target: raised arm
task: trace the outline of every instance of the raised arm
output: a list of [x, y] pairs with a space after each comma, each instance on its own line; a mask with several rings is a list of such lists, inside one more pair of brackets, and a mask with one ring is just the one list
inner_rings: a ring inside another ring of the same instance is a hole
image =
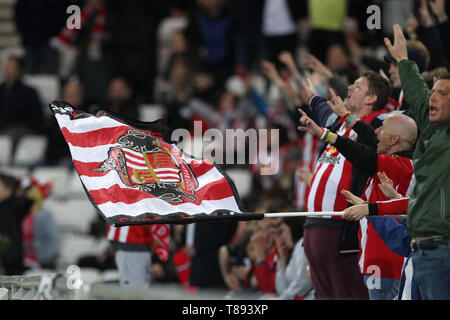
[[431, 91], [420, 74], [417, 65], [412, 61], [408, 60], [406, 41], [401, 27], [397, 24], [393, 25], [394, 37], [394, 44], [387, 38], [383, 39], [387, 48], [391, 55], [395, 58], [399, 65], [399, 72], [404, 93], [406, 100], [410, 106], [418, 126], [419, 131], [423, 131], [429, 124], [428, 115], [428, 101]]
[[298, 127], [298, 131], [308, 132], [317, 137], [326, 143], [329, 143], [335, 146], [345, 157], [349, 161], [354, 165], [359, 167], [363, 170], [367, 172], [368, 175], [373, 176], [377, 170], [378, 157], [377, 152], [368, 146], [354, 141], [346, 137], [343, 137], [331, 132], [327, 129], [320, 127], [310, 118], [306, 114], [303, 110], [299, 109], [301, 115], [300, 122], [303, 126]]
[[309, 78], [302, 81], [302, 90], [304, 98], [307, 102], [310, 108], [311, 112], [312, 118], [315, 122], [321, 126], [328, 127], [332, 125], [336, 121], [338, 117], [333, 111], [328, 104], [325, 98], [321, 97], [317, 92], [312, 82]]
[[363, 121], [357, 116], [349, 112], [345, 106], [341, 98], [330, 87], [329, 92], [330, 90], [331, 99], [328, 104], [335, 114], [342, 118], [343, 121], [346, 122], [347, 126], [352, 127], [355, 132], [360, 136], [364, 137], [365, 144], [372, 148], [376, 149], [377, 140], [377, 136], [375, 132], [373, 127], [367, 124]]

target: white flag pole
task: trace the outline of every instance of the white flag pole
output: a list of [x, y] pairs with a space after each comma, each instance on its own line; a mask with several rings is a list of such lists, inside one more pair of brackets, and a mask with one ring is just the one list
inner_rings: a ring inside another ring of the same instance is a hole
[[343, 211], [341, 212], [334, 212], [330, 211], [332, 212], [293, 212], [273, 213], [265, 213], [264, 216], [266, 218], [286, 217], [303, 216], [311, 217], [318, 216], [341, 216], [345, 213]]
[[[302, 216], [309, 217], [335, 216], [342, 216], [344, 213], [344, 211], [340, 212], [334, 212], [330, 211], [332, 212], [294, 212], [272, 213], [264, 213], [264, 218], [290, 217]], [[406, 215], [384, 215], [380, 216], [376, 215], [375, 216], [371, 216], [369, 217], [383, 218], [381, 217], [388, 218], [405, 218], [408, 216]]]

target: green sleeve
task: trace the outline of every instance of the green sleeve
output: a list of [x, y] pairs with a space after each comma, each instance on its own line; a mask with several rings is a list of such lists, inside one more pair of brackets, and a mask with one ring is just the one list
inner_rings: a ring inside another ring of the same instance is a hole
[[420, 131], [422, 131], [430, 124], [428, 112], [429, 106], [428, 102], [431, 92], [426, 83], [420, 74], [416, 63], [410, 60], [402, 60], [399, 64], [399, 72], [404, 96], [414, 115], [414, 117]]

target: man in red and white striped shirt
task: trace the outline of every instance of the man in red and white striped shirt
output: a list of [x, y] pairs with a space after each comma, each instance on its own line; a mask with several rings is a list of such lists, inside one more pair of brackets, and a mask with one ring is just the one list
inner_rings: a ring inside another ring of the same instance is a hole
[[[310, 263], [312, 280], [317, 294], [320, 299], [368, 299], [369, 296], [358, 268], [358, 259], [357, 254], [359, 250], [357, 232], [359, 225], [338, 219], [325, 218], [310, 218], [306, 219], [304, 239], [305, 253]], [[358, 168], [353, 166], [334, 146], [328, 144], [319, 159], [312, 178], [310, 190], [306, 205], [307, 211], [311, 212], [322, 211], [343, 211], [348, 205], [346, 198], [341, 194], [341, 190], [350, 190], [357, 195], [361, 195], [369, 176]], [[365, 72], [348, 89], [348, 95], [344, 101], [346, 109], [366, 123], [375, 128], [381, 125], [381, 121], [377, 118], [380, 114], [388, 112], [384, 109], [390, 94], [390, 83], [381, 76], [373, 72]], [[309, 80], [303, 83], [304, 90], [308, 93], [312, 119], [318, 124], [337, 134], [376, 148], [376, 138], [359, 135], [349, 126], [348, 122], [336, 115], [325, 100], [316, 93], [312, 84]]]
[[[417, 136], [417, 127], [413, 119], [405, 115], [397, 114], [389, 116], [384, 122], [374, 133], [372, 128], [355, 117], [350, 123], [358, 134], [369, 136], [376, 133], [378, 140], [377, 152], [365, 145], [359, 144], [335, 134], [330, 134], [329, 142], [339, 150], [352, 164], [365, 170], [372, 178], [368, 181], [362, 196], [363, 200], [374, 202], [388, 199], [377, 186], [381, 182], [377, 172], [385, 172], [392, 180], [398, 191], [403, 194], [408, 194], [414, 185], [414, 180], [412, 160], [413, 149]], [[376, 267], [378, 271], [377, 277], [380, 283], [378, 287], [368, 286], [371, 299], [392, 299], [397, 295], [401, 272], [404, 261], [404, 257], [390, 250], [383, 238], [392, 237], [389, 233], [393, 231], [392, 224], [398, 224], [393, 220], [365, 218], [360, 221], [360, 257], [359, 262], [360, 268], [366, 279], [373, 273], [372, 269]], [[301, 119], [301, 123], [305, 124], [308, 128], [302, 129], [321, 136], [323, 129], [316, 125], [304, 114]], [[343, 219], [353, 218], [352, 208], [347, 208], [348, 214], [343, 215]]]

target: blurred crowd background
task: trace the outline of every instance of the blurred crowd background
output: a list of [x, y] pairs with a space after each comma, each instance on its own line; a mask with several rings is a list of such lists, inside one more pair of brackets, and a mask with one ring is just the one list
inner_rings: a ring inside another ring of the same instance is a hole
[[[384, 57], [387, 51], [382, 39], [386, 36], [392, 38], [392, 24], [399, 23], [407, 33], [408, 39], [421, 41], [427, 47], [422, 52], [424, 76], [429, 79], [449, 66], [450, 50], [434, 30], [439, 28], [439, 19], [429, 6], [425, 12], [422, 0], [336, 0], [283, 1], [255, 0], [91, 0], [79, 1], [57, 0], [1, 0], [0, 5], [0, 57], [2, 65], [0, 93], [1, 172], [16, 176], [28, 190], [33, 190], [43, 204], [34, 210], [49, 229], [38, 257], [26, 261], [23, 271], [37, 267], [64, 268], [73, 263], [103, 271], [114, 269], [114, 260], [105, 239], [106, 224], [89, 203], [74, 171], [68, 148], [48, 107], [50, 100], [61, 99], [90, 113], [100, 107], [135, 119], [147, 121], [164, 117], [173, 128], [193, 129], [194, 121], [201, 121], [203, 131], [209, 128], [228, 129], [278, 129], [280, 137], [280, 170], [274, 175], [260, 176], [259, 165], [224, 165], [236, 183], [246, 209], [250, 212], [302, 211], [303, 199], [300, 187], [308, 172], [302, 169], [308, 150], [302, 133], [297, 131], [298, 117], [296, 106], [273, 80], [273, 67], [284, 80], [290, 76], [280, 54], [290, 53], [300, 71], [311, 78], [318, 92], [327, 97], [331, 75], [350, 85], [364, 71], [371, 70], [384, 73], [395, 87], [395, 73]], [[183, 282], [181, 269], [176, 269], [173, 263], [160, 263], [154, 258], [154, 281]], [[238, 254], [243, 260], [249, 232], [255, 228], [271, 228], [246, 222], [234, 229], [229, 243], [240, 243]], [[173, 253], [188, 243], [189, 234], [184, 227], [177, 226], [172, 229]], [[368, 29], [367, 20], [372, 14], [365, 12], [370, 5], [377, 5], [381, 10], [380, 29]], [[81, 15], [81, 29], [68, 30], [66, 23], [71, 21], [73, 12], [66, 11], [70, 5], [78, 5]], [[249, 146], [236, 146], [231, 152], [240, 152]], [[51, 182], [48, 192], [43, 192], [46, 182]], [[448, 34], [441, 34], [442, 39], [448, 38]], [[448, 1], [444, 11], [449, 12]], [[346, 96], [345, 85], [341, 95]]]

